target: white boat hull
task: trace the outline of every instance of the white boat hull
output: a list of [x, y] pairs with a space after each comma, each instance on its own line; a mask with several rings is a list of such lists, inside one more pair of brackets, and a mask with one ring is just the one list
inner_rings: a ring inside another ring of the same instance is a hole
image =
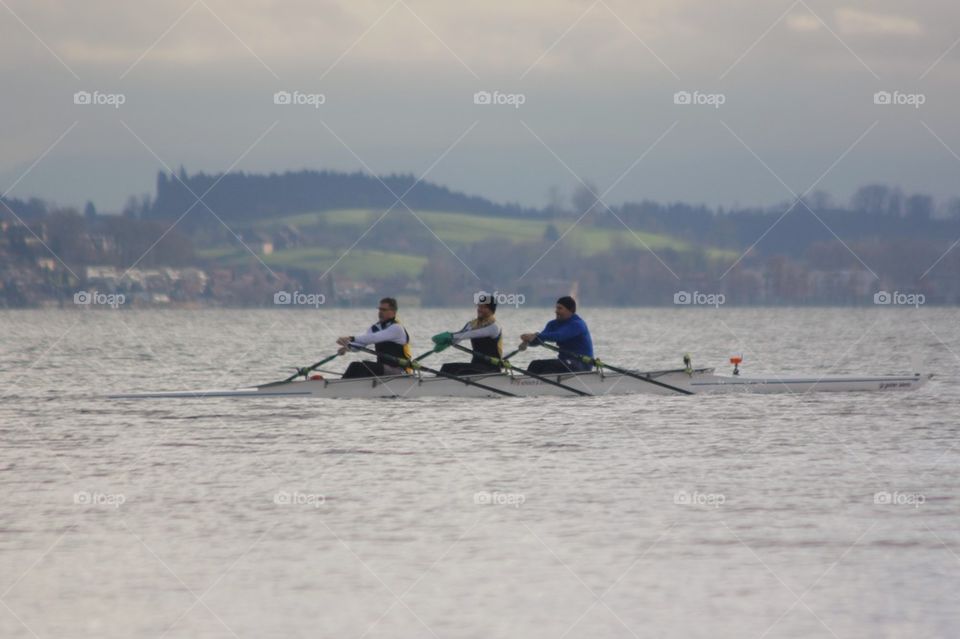
[[[768, 378], [764, 379], [715, 375], [712, 369], [697, 369], [691, 375], [682, 370], [638, 372], [644, 380], [621, 374], [592, 372], [548, 376], [552, 380], [595, 396], [644, 394], [663, 395], [757, 393], [765, 394], [780, 393], [892, 391], [914, 390], [932, 376], [917, 374], [906, 376], [796, 378], [790, 379]], [[460, 398], [503, 397], [494, 391], [447, 378], [424, 375], [360, 379], [309, 380], [230, 390], [188, 391], [113, 395], [112, 399], [243, 397], [389, 398], [406, 397], [455, 397]], [[487, 374], [466, 377], [471, 381], [521, 397], [540, 396], [575, 396], [573, 392], [524, 375]]]

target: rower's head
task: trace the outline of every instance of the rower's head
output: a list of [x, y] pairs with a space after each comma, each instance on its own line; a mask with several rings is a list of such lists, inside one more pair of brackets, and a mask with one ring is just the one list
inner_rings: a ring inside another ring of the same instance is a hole
[[571, 296], [565, 296], [558, 299], [555, 306], [555, 314], [557, 319], [562, 321], [570, 318], [576, 313], [576, 302]]
[[378, 317], [380, 322], [395, 319], [398, 306], [395, 298], [386, 297], [381, 299], [378, 306]]
[[494, 316], [497, 306], [496, 302], [493, 297], [494, 296], [487, 295], [476, 305], [477, 315], [477, 319], [484, 320]]

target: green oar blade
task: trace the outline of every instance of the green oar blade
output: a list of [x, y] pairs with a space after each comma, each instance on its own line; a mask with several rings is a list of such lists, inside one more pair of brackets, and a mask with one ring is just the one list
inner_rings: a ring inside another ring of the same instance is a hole
[[339, 356], [339, 351], [306, 368], [298, 368], [294, 374], [283, 380], [258, 385], [258, 388], [266, 388], [289, 383], [297, 378], [302, 376], [306, 378], [310, 372], [331, 361]]

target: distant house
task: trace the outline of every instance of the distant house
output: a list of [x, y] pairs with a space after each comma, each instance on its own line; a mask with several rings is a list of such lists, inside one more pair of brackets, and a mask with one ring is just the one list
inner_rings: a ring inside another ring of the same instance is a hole
[[274, 240], [265, 234], [258, 231], [247, 231], [241, 234], [241, 241], [248, 246], [251, 251], [263, 255], [271, 255], [274, 251]]

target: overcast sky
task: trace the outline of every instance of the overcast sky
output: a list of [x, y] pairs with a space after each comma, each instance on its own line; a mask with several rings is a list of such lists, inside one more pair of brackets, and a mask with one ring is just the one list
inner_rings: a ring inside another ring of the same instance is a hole
[[[413, 173], [456, 189], [498, 200], [542, 206], [552, 185], [570, 193], [580, 178], [595, 183], [610, 204], [643, 198], [723, 204], [773, 204], [815, 186], [845, 200], [862, 183], [883, 182], [945, 198], [959, 194], [960, 3], [953, 0], [852, 2], [736, 0], [721, 3], [683, 0], [351, 0], [190, 0], [161, 2], [0, 0], [0, 67], [3, 79], [0, 190], [12, 197], [38, 196], [73, 205], [92, 199], [101, 210], [118, 210], [128, 195], [153, 192], [156, 172], [166, 165], [189, 170], [270, 172], [304, 168]], [[475, 93], [500, 91], [502, 104], [475, 104]], [[107, 104], [75, 104], [74, 93], [85, 91]], [[278, 90], [307, 104], [274, 104]], [[675, 104], [675, 93], [685, 91], [702, 104]], [[894, 104], [874, 104], [877, 91], [888, 91]]]

